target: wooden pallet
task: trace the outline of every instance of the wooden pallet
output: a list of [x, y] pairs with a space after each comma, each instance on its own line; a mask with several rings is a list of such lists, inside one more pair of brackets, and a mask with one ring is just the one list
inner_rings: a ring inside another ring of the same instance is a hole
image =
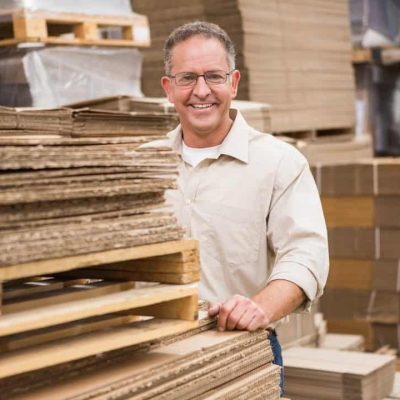
[[354, 128], [335, 128], [333, 129], [318, 129], [304, 130], [285, 132], [280, 132], [276, 133], [278, 136], [283, 135], [292, 138], [296, 140], [313, 141], [323, 142], [324, 141], [331, 141], [334, 139], [339, 141], [343, 140], [345, 141], [349, 140], [354, 137]]
[[[4, 11], [0, 14], [0, 46], [5, 46], [28, 42], [32, 42], [48, 44], [79, 45], [120, 46], [137, 47], [146, 47], [150, 46], [149, 24], [146, 16], [135, 14], [126, 17], [112, 16], [96, 16], [80, 14], [62, 13], [22, 10]], [[120, 38], [107, 37], [107, 32], [111, 30]]]
[[[198, 269], [198, 245], [196, 241], [190, 240], [175, 241], [166, 242], [128, 248], [112, 250], [62, 258], [57, 258], [15, 265], [0, 267], [0, 282], [2, 282], [41, 275], [52, 274], [89, 267], [102, 266], [106, 269], [106, 266], [112, 269], [120, 269], [126, 271], [126, 261], [139, 260], [133, 264], [131, 271], [141, 271], [140, 265], [155, 263], [153, 270], [155, 274], [163, 264], [163, 274], [170, 273], [187, 273], [189, 274]], [[155, 281], [169, 283], [160, 279]], [[115, 263], [121, 263], [116, 266]], [[160, 278], [161, 274], [156, 277]]]
[[[71, 361], [155, 339], [183, 332], [198, 326], [198, 297], [196, 283], [171, 285], [157, 283], [144, 287], [135, 287], [135, 280], [142, 277], [149, 281], [171, 280], [174, 275], [177, 281], [186, 281], [178, 276], [187, 276], [186, 270], [191, 271], [192, 282], [198, 280], [198, 249], [196, 241], [176, 241], [60, 259], [42, 261], [23, 265], [0, 268], [0, 277], [2, 283], [0, 327], [0, 379]], [[86, 276], [93, 271], [101, 275], [93, 279]], [[111, 279], [104, 279], [104, 273], [109, 274]]]

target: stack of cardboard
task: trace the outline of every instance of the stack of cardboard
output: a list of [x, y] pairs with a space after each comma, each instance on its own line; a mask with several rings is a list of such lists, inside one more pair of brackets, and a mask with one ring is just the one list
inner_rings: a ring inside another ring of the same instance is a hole
[[[259, 331], [254, 333], [244, 332], [226, 332], [206, 331], [170, 344], [158, 346], [148, 352], [124, 349], [124, 353], [112, 356], [103, 355], [103, 362], [94, 364], [89, 367], [80, 367], [78, 376], [66, 367], [58, 377], [51, 371], [52, 378], [48, 385], [35, 390], [34, 386], [42, 379], [46, 380], [46, 370], [40, 372], [35, 379], [26, 379], [24, 387], [20, 387], [24, 399], [75, 399], [86, 400], [94, 398], [133, 399], [163, 399], [167, 400], [212, 399], [217, 400], [240, 399], [244, 400], [265, 399], [279, 399], [280, 368], [272, 363], [273, 356], [265, 331]], [[14, 394], [12, 385], [6, 385], [7, 393]]]
[[321, 195], [329, 232], [331, 270], [326, 291], [321, 301], [322, 310], [328, 322], [328, 330], [334, 332], [361, 334], [365, 336], [367, 350], [387, 345], [400, 349], [398, 338], [400, 318], [400, 303], [399, 270], [400, 250], [398, 245], [400, 238], [400, 159], [385, 159], [373, 159], [341, 165], [326, 165], [314, 168], [314, 172]]
[[143, 0], [134, 2], [135, 10], [149, 17], [152, 40], [152, 46], [144, 52], [144, 63], [142, 85], [145, 95], [156, 96], [161, 95], [160, 78], [163, 74], [162, 46], [166, 38], [173, 29], [184, 23], [196, 20], [203, 20], [216, 23], [226, 30], [236, 45], [237, 53], [237, 68], [241, 70], [242, 77], [239, 92], [240, 99], [269, 103], [272, 107], [272, 131], [279, 132], [352, 127], [355, 123], [354, 102], [354, 80], [351, 62], [351, 44], [348, 19], [347, 1], [343, 0], [332, 2], [326, 0], [276, 1], [263, 1], [224, 0], [216, 3], [205, 0], [197, 0], [189, 5], [179, 0], [163, 1], [163, 12], [159, 13], [157, 2]]
[[[178, 239], [182, 238], [182, 232], [171, 212], [158, 210], [163, 204], [163, 191], [175, 187], [176, 171], [178, 159], [171, 149], [138, 148], [139, 145], [153, 138], [163, 136], [161, 127], [172, 122], [169, 115], [156, 116], [144, 115], [124, 113], [75, 112], [71, 110], [24, 111], [4, 109], [0, 111], [0, 216], [2, 236], [0, 243], [0, 265], [11, 265], [30, 261]], [[115, 137], [118, 132], [128, 137]]]
[[128, 111], [94, 110], [88, 108], [72, 109], [68, 108], [52, 109], [18, 108], [12, 108], [0, 107], [0, 131], [1, 137], [10, 136], [10, 137], [34, 135], [56, 135], [68, 137], [116, 137], [127, 136], [146, 137], [145, 141], [161, 138], [167, 132], [175, 127], [179, 121], [174, 113], [146, 111], [126, 112]]
[[345, 400], [381, 399], [390, 393], [393, 385], [395, 369], [395, 360], [394, 356], [332, 350], [295, 347], [284, 351], [285, 369], [285, 393], [296, 400], [329, 399]]

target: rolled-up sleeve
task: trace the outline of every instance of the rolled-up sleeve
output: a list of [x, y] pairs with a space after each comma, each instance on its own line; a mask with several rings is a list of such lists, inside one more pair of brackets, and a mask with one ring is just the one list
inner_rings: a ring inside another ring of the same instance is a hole
[[267, 236], [268, 244], [275, 256], [275, 261], [269, 281], [280, 279], [291, 281], [300, 287], [306, 295], [308, 300], [303, 307], [307, 309], [313, 301], [321, 295], [327, 279], [329, 267], [329, 261], [327, 231], [320, 199], [318, 191], [307, 162], [301, 154], [294, 150], [284, 156], [280, 162], [274, 185], [274, 191], [267, 220]]

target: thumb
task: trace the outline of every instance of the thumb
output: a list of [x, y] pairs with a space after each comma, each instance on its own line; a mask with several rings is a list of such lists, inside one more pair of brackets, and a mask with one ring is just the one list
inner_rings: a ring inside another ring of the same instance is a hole
[[222, 303], [215, 303], [210, 305], [208, 311], [208, 315], [211, 317], [216, 316], [219, 312], [221, 304]]

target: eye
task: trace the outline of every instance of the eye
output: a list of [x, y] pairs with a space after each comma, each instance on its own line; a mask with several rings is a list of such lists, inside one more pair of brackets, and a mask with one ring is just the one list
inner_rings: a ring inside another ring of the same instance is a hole
[[182, 85], [194, 83], [193, 82], [196, 80], [197, 76], [196, 74], [187, 72], [189, 73], [184, 72], [176, 75], [176, 79], [177, 83]]
[[206, 79], [212, 82], [221, 82], [225, 81], [226, 75], [224, 71], [208, 71], [206, 74]]

